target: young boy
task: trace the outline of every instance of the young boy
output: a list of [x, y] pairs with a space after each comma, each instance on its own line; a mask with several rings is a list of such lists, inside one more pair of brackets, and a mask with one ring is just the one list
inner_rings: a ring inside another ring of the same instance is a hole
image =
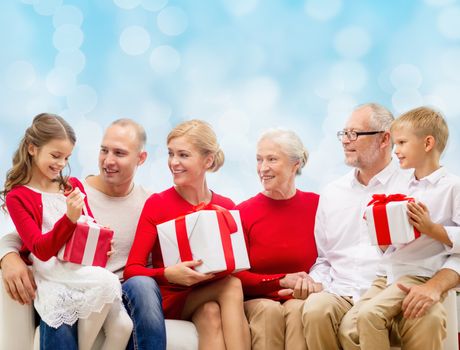
[[[341, 334], [342, 345], [345, 350], [354, 349], [390, 349], [390, 341], [389, 337], [391, 322], [394, 318], [407, 316], [407, 312], [403, 312], [403, 302], [411, 286], [422, 285], [441, 269], [448, 268], [460, 273], [459, 255], [460, 249], [460, 178], [451, 174], [444, 168], [440, 166], [440, 157], [446, 145], [448, 137], [448, 126], [440, 113], [427, 107], [420, 107], [407, 112], [394, 121], [391, 128], [392, 137], [401, 168], [406, 169], [414, 168], [414, 173], [409, 183], [407, 195], [415, 198], [417, 202], [408, 204], [408, 212], [409, 222], [422, 233], [421, 237], [407, 244], [390, 246], [383, 255], [381, 266], [382, 274], [376, 279], [357, 305], [356, 327], [351, 334]], [[442, 305], [438, 302], [431, 305], [421, 300], [416, 304], [415, 317], [432, 317], [446, 320]], [[429, 329], [421, 329], [414, 327], [415, 332], [432, 332], [432, 343], [416, 348], [431, 349], [441, 349], [445, 331], [445, 320], [442, 326]]]

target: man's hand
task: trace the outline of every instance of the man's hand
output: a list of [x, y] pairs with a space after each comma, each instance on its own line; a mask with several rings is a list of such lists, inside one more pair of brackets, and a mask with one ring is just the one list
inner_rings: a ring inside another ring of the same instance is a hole
[[299, 272], [291, 273], [287, 274], [282, 278], [279, 281], [279, 283], [280, 287], [288, 289], [294, 289], [299, 278], [301, 278], [300, 279], [309, 277], [308, 275], [305, 271], [301, 271]]
[[416, 318], [424, 316], [431, 306], [440, 300], [442, 293], [439, 289], [432, 285], [427, 283], [423, 284], [423, 285], [405, 286], [399, 283], [396, 285], [403, 291], [407, 293], [407, 295], [403, 301], [402, 305], [402, 309], [404, 317], [409, 319], [412, 318]]
[[302, 277], [298, 276], [295, 284], [293, 288], [288, 288], [282, 289], [278, 291], [278, 295], [282, 296], [288, 296], [292, 295], [295, 299], [306, 299], [310, 294], [322, 291], [323, 287], [321, 283], [315, 282], [310, 276], [306, 275], [306, 277]]
[[4, 256], [1, 262], [2, 277], [5, 290], [12, 299], [17, 301], [21, 304], [32, 304], [35, 297], [36, 284], [35, 283], [32, 271], [27, 266], [17, 252], [11, 252]]

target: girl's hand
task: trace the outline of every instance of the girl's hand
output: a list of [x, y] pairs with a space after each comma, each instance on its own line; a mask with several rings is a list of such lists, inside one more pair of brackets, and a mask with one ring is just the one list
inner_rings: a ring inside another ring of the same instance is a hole
[[191, 268], [202, 264], [202, 260], [198, 260], [196, 261], [192, 261], [182, 262], [172, 266], [165, 268], [164, 273], [166, 279], [171, 283], [177, 284], [185, 286], [191, 286], [197, 283], [208, 280], [214, 277], [214, 274], [207, 274], [199, 273]]
[[111, 244], [110, 251], [107, 252], [107, 256], [110, 258], [116, 251], [114, 248], [114, 240], [111, 240], [110, 243]]
[[76, 188], [67, 196], [66, 200], [67, 208], [67, 212], [66, 214], [69, 219], [70, 220], [74, 223], [76, 223], [79, 218], [80, 218], [84, 204], [84, 196], [79, 189], [80, 188]]

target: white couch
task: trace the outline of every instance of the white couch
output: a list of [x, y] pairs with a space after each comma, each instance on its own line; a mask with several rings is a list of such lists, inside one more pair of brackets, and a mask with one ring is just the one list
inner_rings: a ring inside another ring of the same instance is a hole
[[[12, 300], [6, 292], [3, 285], [0, 272], [0, 350], [39, 350], [39, 335], [38, 328], [35, 328], [34, 310], [32, 306], [22, 305]], [[166, 320], [167, 346], [167, 350], [194, 350], [198, 349], [198, 336], [195, 327], [192, 322], [175, 320]], [[93, 349], [99, 349], [103, 339], [103, 335], [101, 331]]]

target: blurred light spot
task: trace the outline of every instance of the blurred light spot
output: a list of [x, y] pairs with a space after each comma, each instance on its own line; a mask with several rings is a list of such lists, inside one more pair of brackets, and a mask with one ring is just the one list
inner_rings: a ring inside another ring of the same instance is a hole
[[439, 102], [439, 106], [438, 107], [441, 111], [446, 117], [446, 119], [452, 118], [452, 120], [460, 118], [460, 100], [459, 95], [460, 87], [460, 83], [454, 83], [444, 82], [435, 86], [431, 94], [437, 98]]
[[67, 96], [67, 104], [69, 109], [75, 111], [75, 113], [86, 114], [94, 109], [97, 103], [97, 94], [95, 90], [91, 87], [86, 85], [79, 85], [72, 90]]
[[31, 87], [34, 83], [36, 79], [36, 75], [35, 70], [31, 63], [24, 61], [16, 61], [9, 66], [6, 71], [6, 82], [7, 86], [14, 90], [25, 90]]
[[125, 28], [121, 34], [119, 42], [120, 46], [125, 53], [129, 55], [139, 55], [144, 53], [149, 48], [150, 44], [150, 36], [148, 32], [144, 28], [140, 26], [131, 26], [126, 28]]
[[74, 51], [79, 49], [83, 41], [83, 33], [80, 28], [74, 25], [69, 24], [65, 24], [57, 28], [56, 29], [53, 36], [53, 43], [58, 51]]
[[59, 98], [51, 95], [47, 91], [44, 87], [43, 90], [35, 92], [31, 98], [27, 100], [26, 107], [26, 115], [31, 117], [43, 112], [55, 113], [61, 109], [60, 103], [59, 102]]
[[390, 78], [391, 82], [395, 89], [412, 89], [410, 88], [416, 89], [420, 87], [422, 83], [422, 76], [419, 69], [415, 66], [410, 64], [401, 64], [394, 68], [391, 73]]
[[157, 24], [161, 32], [167, 35], [174, 36], [180, 35], [182, 33], [186, 30], [188, 23], [187, 15], [185, 13], [181, 8], [173, 6], [164, 9], [158, 14], [157, 19]]
[[141, 2], [143, 0], [113, 0], [115, 4], [119, 7], [123, 9], [133, 9], [137, 7]]
[[30, 4], [32, 5], [38, 2], [38, 0], [22, 0], [20, 1], [26, 4]]
[[458, 0], [424, 0], [425, 3], [432, 6], [436, 6], [439, 7], [452, 4], [456, 2]]
[[181, 63], [181, 59], [179, 53], [172, 47], [167, 45], [163, 45], [155, 48], [152, 53], [150, 57], [150, 63], [154, 71], [160, 74], [168, 74], [177, 71]]
[[368, 76], [367, 71], [363, 64], [359, 62], [353, 61], [341, 61], [334, 65], [333, 65], [330, 71], [330, 78], [336, 86], [346, 92], [356, 92], [362, 89], [365, 85], [367, 81]]
[[141, 4], [143, 8], [149, 11], [155, 12], [161, 10], [168, 2], [168, 0], [142, 0], [142, 2]]
[[366, 54], [369, 50], [371, 46], [371, 39], [369, 35], [366, 30], [360, 27], [355, 26], [351, 26], [341, 30], [334, 38], [334, 45], [338, 53], [347, 58], [358, 58]]
[[265, 111], [274, 107], [278, 101], [279, 95], [279, 88], [277, 82], [273, 78], [269, 77], [258, 77], [252, 79], [248, 81], [242, 91], [242, 99], [250, 109], [257, 111]]
[[258, 5], [259, 1], [260, 0], [224, 0], [224, 4], [225, 6], [233, 15], [238, 16], [242, 16], [250, 13], [256, 9]]
[[314, 19], [323, 21], [331, 19], [337, 15], [340, 11], [342, 7], [342, 0], [307, 0], [305, 4], [305, 10], [308, 15]]
[[58, 67], [64, 68], [72, 72], [76, 75], [80, 73], [84, 68], [86, 63], [86, 59], [84, 54], [79, 50], [77, 51], [62, 51], [57, 54], [55, 61], [55, 66]]
[[423, 105], [423, 97], [417, 89], [405, 88], [396, 90], [392, 96], [392, 104], [394, 108], [398, 113], [402, 113], [407, 111], [413, 108], [419, 107], [419, 106]]
[[64, 5], [59, 8], [54, 14], [53, 19], [53, 24], [55, 28], [66, 24], [70, 24], [78, 27], [82, 25], [83, 19], [83, 15], [79, 8], [71, 5]]
[[46, 80], [46, 85], [48, 89], [53, 95], [60, 96], [64, 96], [68, 94], [74, 87], [76, 82], [76, 78], [74, 74], [70, 71], [64, 68], [55, 68], [47, 75]]
[[63, 0], [37, 0], [33, 2], [33, 4], [34, 8], [37, 13], [41, 15], [46, 16], [53, 15], [56, 11], [62, 4]]
[[456, 48], [449, 49], [442, 55], [441, 59], [441, 63], [440, 65], [445, 77], [449, 79], [460, 81], [460, 48], [456, 47]]
[[394, 88], [390, 80], [391, 69], [386, 68], [388, 69], [383, 70], [378, 76], [378, 83], [380, 88], [385, 92], [389, 94], [391, 94], [394, 92]]
[[357, 102], [353, 96], [344, 94], [331, 99], [328, 103], [327, 108], [327, 115], [323, 122], [322, 128], [327, 134], [332, 135], [338, 130], [342, 129], [345, 122], [350, 115], [352, 111], [356, 106]]
[[232, 136], [239, 134], [243, 134], [248, 132], [250, 128], [251, 124], [250, 118], [248, 118], [247, 114], [239, 110], [232, 109], [226, 110], [218, 120], [218, 128], [222, 133], [226, 133]]
[[438, 24], [438, 28], [441, 34], [450, 39], [460, 39], [460, 7], [456, 6], [451, 6], [444, 9], [439, 13], [437, 24]]

